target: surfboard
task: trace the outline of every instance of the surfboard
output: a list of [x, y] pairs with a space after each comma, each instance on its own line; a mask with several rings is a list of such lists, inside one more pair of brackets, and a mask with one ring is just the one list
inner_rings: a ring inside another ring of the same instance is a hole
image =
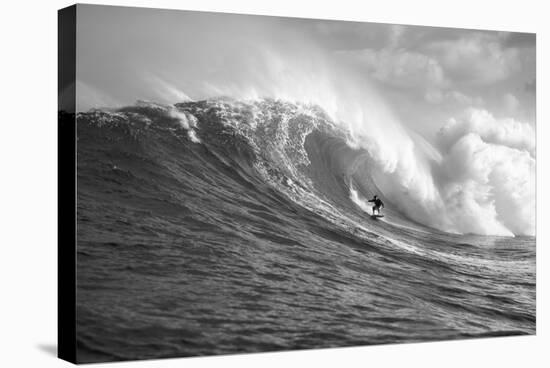
[[375, 219], [379, 218], [383, 218], [384, 216], [385, 215], [378, 214], [374, 214], [370, 216]]

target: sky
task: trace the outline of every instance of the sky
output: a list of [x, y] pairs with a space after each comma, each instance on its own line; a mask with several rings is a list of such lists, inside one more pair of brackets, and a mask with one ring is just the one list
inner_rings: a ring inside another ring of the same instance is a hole
[[[79, 90], [79, 109], [84, 110], [94, 107], [125, 105], [143, 99], [172, 103], [187, 99], [206, 98], [221, 92], [229, 94], [246, 83], [269, 84], [265, 80], [258, 82], [266, 73], [265, 58], [277, 59], [289, 68], [307, 72], [333, 70], [335, 75], [340, 73], [334, 65], [350, 70], [382, 99], [399, 119], [429, 138], [450, 118], [470, 108], [485, 109], [498, 118], [508, 117], [535, 125], [535, 34], [369, 23], [256, 16], [135, 8], [79, 5], [78, 12], [77, 75]], [[221, 84], [234, 86], [233, 90], [220, 88]]]

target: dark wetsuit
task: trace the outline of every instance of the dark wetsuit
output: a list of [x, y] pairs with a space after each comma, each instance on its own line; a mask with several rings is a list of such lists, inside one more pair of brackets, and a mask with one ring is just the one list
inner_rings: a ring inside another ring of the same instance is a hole
[[373, 216], [376, 209], [380, 215], [380, 210], [381, 206], [383, 209], [384, 205], [383, 202], [378, 198], [374, 199], [372, 199], [368, 201], [374, 203], [373, 209], [372, 207], [373, 212]]

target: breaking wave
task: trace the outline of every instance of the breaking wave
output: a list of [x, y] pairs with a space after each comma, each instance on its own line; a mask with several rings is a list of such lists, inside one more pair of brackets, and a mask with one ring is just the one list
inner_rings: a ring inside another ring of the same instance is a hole
[[[377, 194], [382, 196], [395, 218], [404, 219], [446, 232], [488, 235], [534, 235], [535, 231], [535, 178], [534, 136], [529, 127], [514, 121], [498, 121], [486, 112], [473, 110], [460, 121], [452, 120], [438, 133], [439, 147], [434, 147], [414, 133], [408, 132], [392, 119], [385, 133], [391, 132], [391, 138], [335, 118], [318, 105], [270, 99], [239, 100], [219, 98], [195, 102], [183, 102], [172, 106], [145, 102], [108, 112], [99, 110], [79, 114], [83, 118], [95, 114], [101, 117], [98, 121], [107, 121], [118, 124], [143, 122], [143, 129], [150, 129], [150, 123], [158, 114], [176, 132], [182, 132], [190, 142], [211, 147], [221, 132], [231, 132], [233, 138], [246, 144], [246, 151], [255, 158], [247, 163], [247, 170], [254, 170], [264, 181], [275, 185], [288, 196], [311, 209], [326, 211], [329, 217], [338, 212], [343, 219], [350, 206], [340, 198], [350, 199], [355, 206], [368, 214], [369, 208], [365, 198]], [[330, 166], [312, 166], [310, 161], [319, 159], [329, 160]], [[336, 181], [334, 186], [326, 185], [329, 177]], [[341, 188], [336, 199], [335, 188]], [[363, 193], [353, 186], [354, 181]], [[218, 149], [210, 149], [219, 155]]]

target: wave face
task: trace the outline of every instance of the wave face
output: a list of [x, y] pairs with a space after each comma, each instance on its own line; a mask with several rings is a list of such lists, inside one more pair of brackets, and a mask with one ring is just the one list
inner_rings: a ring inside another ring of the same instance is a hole
[[[400, 184], [405, 175], [386, 165], [370, 147], [356, 143], [356, 137], [317, 106], [266, 99], [247, 101], [219, 99], [177, 104], [173, 106], [143, 103], [114, 110], [96, 110], [77, 114], [78, 156], [78, 304], [77, 308], [79, 361], [84, 362], [330, 347], [535, 333], [535, 238], [527, 236], [505, 237], [454, 234], [435, 229], [425, 218], [430, 215], [426, 209], [403, 206], [407, 197]], [[384, 219], [371, 219], [368, 198], [379, 193], [385, 202]], [[470, 145], [453, 141], [456, 150]]]

